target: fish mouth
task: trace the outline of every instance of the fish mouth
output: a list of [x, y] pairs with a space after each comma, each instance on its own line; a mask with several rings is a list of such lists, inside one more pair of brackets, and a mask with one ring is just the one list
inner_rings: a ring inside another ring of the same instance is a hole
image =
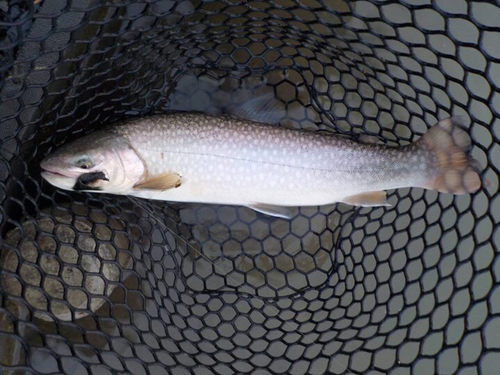
[[74, 186], [77, 179], [73, 174], [69, 171], [48, 165], [42, 165], [41, 168], [42, 169], [41, 176], [47, 182], [56, 187], [66, 190], [72, 190]]
[[74, 177], [67, 174], [66, 174], [61, 170], [53, 167], [43, 166], [42, 167], [42, 176], [44, 175], [58, 177], [68, 178], [72, 178]]
[[60, 178], [67, 178], [76, 179], [81, 173], [72, 170], [66, 166], [60, 167], [56, 167], [55, 163], [51, 163], [46, 161], [42, 161], [40, 165], [42, 172], [42, 176], [48, 176]]
[[42, 173], [42, 175], [50, 176], [61, 177], [67, 177], [67, 178], [70, 176], [67, 176], [58, 172], [49, 171], [47, 170], [43, 170]]
[[64, 174], [57, 171], [53, 171], [45, 170], [41, 172], [41, 177], [51, 185], [61, 189], [71, 191], [74, 187], [76, 182], [76, 178]]

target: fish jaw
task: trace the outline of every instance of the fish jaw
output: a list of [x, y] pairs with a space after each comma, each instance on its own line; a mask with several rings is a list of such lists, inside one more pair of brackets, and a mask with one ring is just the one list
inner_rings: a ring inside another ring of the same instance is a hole
[[50, 157], [43, 160], [40, 165], [43, 171], [54, 175], [67, 177], [76, 179], [81, 173], [81, 171], [74, 168], [69, 164], [63, 161], [58, 158], [50, 158]]
[[75, 187], [76, 180], [77, 179], [65, 176], [55, 173], [47, 171], [45, 171], [41, 173], [41, 175], [44, 179], [52, 185], [58, 188], [60, 188], [66, 190], [73, 190], [74, 185]]
[[[42, 171], [41, 175], [46, 181], [55, 186], [62, 189], [67, 190], [72, 190], [81, 172], [75, 170], [62, 161], [57, 158], [53, 158], [49, 157], [49, 158], [43, 160], [41, 164]], [[61, 167], [57, 167], [58, 164]]]

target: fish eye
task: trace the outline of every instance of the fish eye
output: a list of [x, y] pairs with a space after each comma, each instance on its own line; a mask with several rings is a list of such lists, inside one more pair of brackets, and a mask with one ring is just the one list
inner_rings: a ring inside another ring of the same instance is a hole
[[92, 166], [92, 164], [90, 160], [86, 159], [79, 159], [76, 164], [78, 168], [83, 169], [90, 169]]

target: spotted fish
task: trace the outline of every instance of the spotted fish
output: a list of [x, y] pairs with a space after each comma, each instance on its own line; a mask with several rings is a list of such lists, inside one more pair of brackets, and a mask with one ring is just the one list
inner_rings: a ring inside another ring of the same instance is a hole
[[207, 115], [196, 113], [174, 113], [136, 119], [92, 133], [65, 145], [43, 160], [41, 164], [43, 178], [53, 185], [63, 189], [126, 195], [155, 200], [247, 206], [257, 211], [280, 217], [291, 217], [291, 207], [328, 205], [337, 202], [361, 206], [375, 206], [388, 205], [385, 190], [412, 187], [417, 187], [458, 195], [474, 192], [482, 186], [476, 163], [469, 155], [471, 142], [467, 133], [459, 126], [456, 118], [444, 119], [433, 126], [422, 137], [412, 144], [400, 147], [391, 147], [370, 142], [356, 142], [345, 137], [295, 130], [228, 117]]

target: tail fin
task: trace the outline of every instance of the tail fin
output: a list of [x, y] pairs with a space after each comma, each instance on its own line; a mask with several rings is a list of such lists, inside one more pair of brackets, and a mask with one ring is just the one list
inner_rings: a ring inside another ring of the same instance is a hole
[[453, 117], [437, 122], [418, 142], [419, 146], [429, 153], [431, 162], [431, 172], [425, 188], [445, 193], [449, 193], [460, 195], [475, 192], [481, 187], [481, 182], [478, 165], [477, 161], [470, 157], [471, 142], [469, 135], [458, 126], [461, 124], [460, 118]]

